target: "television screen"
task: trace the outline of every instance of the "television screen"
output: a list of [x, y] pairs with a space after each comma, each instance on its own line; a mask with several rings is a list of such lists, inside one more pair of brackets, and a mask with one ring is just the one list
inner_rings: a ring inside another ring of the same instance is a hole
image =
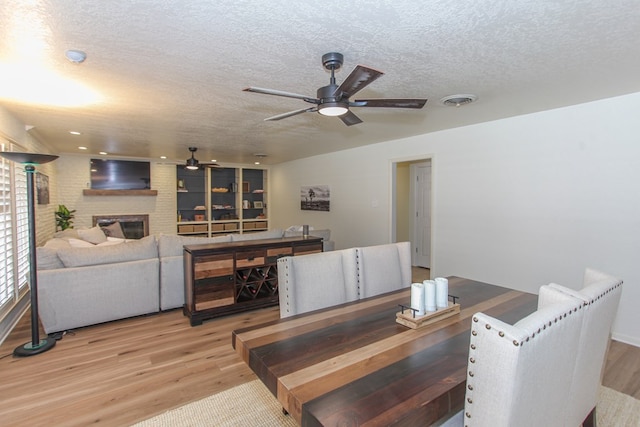
[[91, 179], [91, 189], [117, 190], [150, 189], [150, 162], [101, 159], [91, 159], [90, 163]]

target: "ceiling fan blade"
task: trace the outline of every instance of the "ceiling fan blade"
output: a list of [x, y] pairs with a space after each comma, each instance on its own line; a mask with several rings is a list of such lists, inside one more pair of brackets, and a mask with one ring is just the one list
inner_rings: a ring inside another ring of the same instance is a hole
[[364, 105], [358, 105], [356, 106], [371, 107], [396, 108], [413, 108], [418, 109], [423, 108], [427, 101], [427, 99], [373, 99], [369, 100], [356, 100], [355, 103], [364, 103]]
[[243, 89], [243, 91], [259, 93], [263, 94], [279, 96], [300, 99], [312, 103], [319, 104], [320, 101], [317, 99], [303, 95], [282, 91], [262, 88], [254, 87], [248, 87]]
[[358, 65], [342, 83], [333, 94], [343, 93], [343, 97], [349, 98], [350, 97], [384, 74], [383, 72], [370, 68]]
[[351, 111], [348, 111], [348, 112], [338, 117], [343, 121], [344, 125], [350, 126], [362, 123], [362, 120], [356, 115]]
[[307, 112], [313, 112], [317, 111], [317, 107], [309, 107], [311, 108], [302, 109], [289, 112], [281, 114], [264, 119], [264, 121], [274, 121], [279, 120], [300, 114]]

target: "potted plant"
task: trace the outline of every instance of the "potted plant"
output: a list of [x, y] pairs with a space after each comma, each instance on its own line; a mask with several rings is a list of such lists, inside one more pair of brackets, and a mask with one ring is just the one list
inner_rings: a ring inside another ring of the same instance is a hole
[[58, 209], [55, 211], [56, 227], [61, 230], [65, 230], [69, 228], [73, 228], [73, 221], [75, 210], [70, 210], [64, 205], [58, 205]]

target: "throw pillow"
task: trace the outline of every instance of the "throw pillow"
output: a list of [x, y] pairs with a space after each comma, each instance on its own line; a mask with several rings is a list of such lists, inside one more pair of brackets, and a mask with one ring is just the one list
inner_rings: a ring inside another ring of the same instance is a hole
[[101, 226], [102, 230], [107, 237], [111, 237], [120, 238], [124, 239], [125, 237], [121, 224], [117, 221], [107, 226]]
[[62, 239], [63, 238], [79, 238], [78, 231], [77, 229], [68, 229], [64, 230], [55, 232], [53, 237]]
[[82, 229], [77, 230], [78, 234], [81, 239], [94, 244], [98, 244], [106, 241], [107, 239], [105, 234], [100, 227], [96, 226], [86, 230], [80, 230]]

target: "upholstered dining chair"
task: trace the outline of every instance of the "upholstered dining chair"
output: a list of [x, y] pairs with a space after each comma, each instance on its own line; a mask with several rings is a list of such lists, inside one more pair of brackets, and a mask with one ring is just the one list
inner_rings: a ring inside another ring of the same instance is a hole
[[536, 311], [513, 325], [508, 324], [484, 313], [475, 313], [472, 318], [465, 401], [464, 410], [439, 425], [444, 426], [488, 426], [492, 427], [563, 426], [564, 414], [571, 398], [569, 391], [571, 387], [576, 357], [579, 351], [580, 333], [585, 312], [583, 300], [548, 289], [540, 290], [547, 295], [540, 301]]
[[287, 317], [356, 300], [358, 299], [358, 287], [356, 257], [356, 250], [354, 248], [297, 256], [286, 256], [277, 260], [280, 313], [281, 318]]
[[410, 242], [400, 242], [387, 244], [357, 248], [359, 281], [359, 298], [366, 298], [410, 286], [412, 281], [411, 274], [411, 249]]
[[[572, 425], [595, 426], [595, 419], [596, 407], [609, 343], [611, 330], [617, 311], [622, 291], [622, 280], [591, 268], [587, 268], [584, 275], [583, 288], [578, 291], [553, 283], [545, 287], [581, 300], [585, 306], [584, 318], [570, 392], [571, 398], [565, 412], [565, 425]], [[549, 292], [543, 294], [548, 297]]]

